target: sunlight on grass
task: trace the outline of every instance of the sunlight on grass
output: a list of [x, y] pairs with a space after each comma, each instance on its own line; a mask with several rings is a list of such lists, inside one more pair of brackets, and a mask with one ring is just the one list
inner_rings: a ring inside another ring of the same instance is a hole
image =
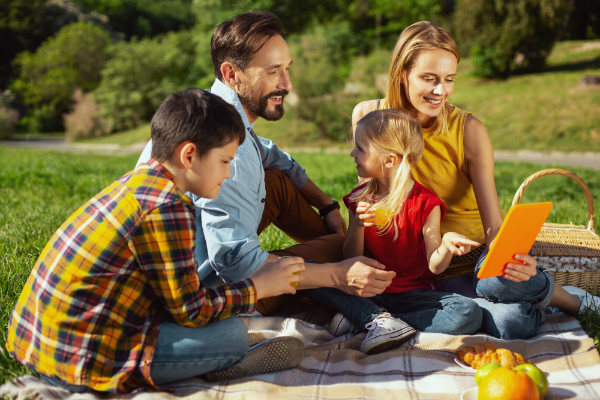
[[117, 144], [122, 146], [126, 146], [149, 140], [150, 138], [150, 123], [148, 123], [130, 130], [102, 137], [75, 141], [76, 143], [95, 144]]

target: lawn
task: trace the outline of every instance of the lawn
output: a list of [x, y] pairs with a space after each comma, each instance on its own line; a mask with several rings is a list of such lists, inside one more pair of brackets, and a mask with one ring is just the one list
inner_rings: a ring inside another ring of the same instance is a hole
[[[8, 357], [4, 349], [8, 317], [19, 295], [27, 277], [45, 243], [64, 220], [84, 202], [135, 165], [138, 155], [118, 157], [81, 155], [37, 150], [0, 148], [0, 157], [3, 161], [0, 171], [0, 327], [0, 384], [9, 379], [28, 373], [27, 369]], [[555, 207], [548, 221], [582, 224], [587, 222], [585, 201], [581, 189], [575, 182], [563, 177], [547, 177], [533, 183], [526, 192], [523, 202], [547, 200], [555, 202]], [[339, 200], [352, 189], [356, 182], [355, 168], [349, 156], [342, 154], [308, 153], [296, 153], [295, 157], [307, 170], [312, 179], [331, 196]], [[495, 176], [502, 208], [507, 210], [518, 187], [525, 178], [542, 167], [530, 164], [514, 163], [497, 163]], [[262, 247], [268, 250], [285, 247], [295, 243], [276, 229], [269, 228], [261, 236]], [[596, 200], [600, 202], [600, 175], [594, 170], [574, 168], [575, 172], [587, 183]], [[596, 313], [585, 317], [582, 322], [600, 349], [600, 314]], [[597, 210], [596, 221], [600, 215]]]

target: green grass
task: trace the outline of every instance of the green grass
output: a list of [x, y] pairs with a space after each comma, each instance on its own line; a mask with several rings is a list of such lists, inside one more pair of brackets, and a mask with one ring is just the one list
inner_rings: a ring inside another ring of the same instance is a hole
[[128, 146], [142, 141], [146, 141], [150, 139], [150, 123], [146, 123], [136, 128], [111, 135], [96, 138], [76, 140], [75, 143], [96, 144], [117, 144], [123, 146]]
[[[0, 158], [3, 162], [0, 171], [0, 327], [0, 384], [15, 377], [27, 374], [28, 370], [9, 357], [4, 350], [8, 317], [42, 248], [62, 222], [83, 203], [134, 166], [138, 158], [137, 154], [123, 157], [109, 156], [94, 156], [26, 149], [14, 149], [0, 148]], [[583, 225], [587, 220], [585, 201], [578, 185], [563, 177], [547, 177], [533, 183], [526, 192], [523, 202], [547, 200], [554, 201], [555, 207], [549, 219], [553, 222], [572, 222]], [[298, 153], [293, 156], [303, 165], [315, 183], [331, 196], [339, 200], [354, 187], [357, 181], [354, 166], [347, 154]], [[507, 210], [518, 187], [526, 177], [542, 168], [537, 165], [518, 163], [497, 163], [495, 176], [502, 207]], [[276, 229], [270, 228], [262, 234], [260, 239], [264, 249], [269, 250], [290, 246], [295, 243]], [[593, 170], [574, 168], [575, 172], [588, 184], [596, 200], [600, 202], [600, 174]], [[581, 322], [599, 347], [600, 332], [599, 313], [592, 313]], [[596, 220], [600, 220], [600, 212], [596, 211]]]
[[[470, 75], [472, 61], [468, 59], [461, 61], [454, 91], [450, 99], [452, 103], [471, 112], [486, 125], [495, 149], [512, 149], [578, 151], [600, 151], [600, 88], [584, 89], [576, 87], [579, 81], [586, 74], [600, 74], [600, 42], [564, 42], [558, 44], [548, 60], [547, 72], [512, 77], [504, 81], [483, 81]], [[595, 46], [584, 50], [583, 44]]]

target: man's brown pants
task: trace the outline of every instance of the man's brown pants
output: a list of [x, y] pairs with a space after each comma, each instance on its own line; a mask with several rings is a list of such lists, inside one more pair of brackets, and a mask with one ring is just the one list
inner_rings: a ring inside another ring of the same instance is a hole
[[[278, 256], [297, 256], [302, 258], [306, 261], [313, 261], [323, 263], [338, 262], [343, 260], [343, 254], [342, 250], [345, 236], [340, 234], [333, 234], [324, 221], [303, 197], [288, 177], [281, 171], [274, 169], [266, 169], [265, 174], [266, 194], [265, 207], [258, 230], [258, 235], [272, 223], [293, 239], [300, 243], [286, 249], [269, 252]], [[292, 301], [294, 296], [285, 295], [259, 300], [257, 310], [265, 316]]]

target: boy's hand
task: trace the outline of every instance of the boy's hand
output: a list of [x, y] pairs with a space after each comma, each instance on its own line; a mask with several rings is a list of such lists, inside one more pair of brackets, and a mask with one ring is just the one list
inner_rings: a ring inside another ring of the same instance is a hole
[[[363, 227], [375, 226], [374, 218], [377, 217], [373, 214], [367, 213], [373, 205], [372, 203], [360, 201], [357, 205], [356, 214], [357, 212], [358, 218], [355, 225]], [[364, 222], [368, 219], [373, 219], [373, 222]]]
[[503, 277], [507, 279], [511, 280], [515, 282], [519, 282], [526, 281], [537, 274], [537, 261], [532, 257], [528, 255], [520, 254], [516, 254], [515, 258], [523, 262], [523, 264], [509, 263], [505, 266]]
[[481, 245], [477, 242], [471, 240], [464, 236], [454, 232], [447, 232], [442, 239], [444, 245], [449, 251], [453, 255], [461, 256], [470, 252], [472, 246], [477, 247]]
[[272, 297], [288, 293], [295, 294], [296, 290], [290, 283], [303, 280], [302, 273], [305, 269], [304, 260], [299, 257], [284, 257], [272, 262], [264, 264], [251, 278], [257, 291], [257, 299]]

